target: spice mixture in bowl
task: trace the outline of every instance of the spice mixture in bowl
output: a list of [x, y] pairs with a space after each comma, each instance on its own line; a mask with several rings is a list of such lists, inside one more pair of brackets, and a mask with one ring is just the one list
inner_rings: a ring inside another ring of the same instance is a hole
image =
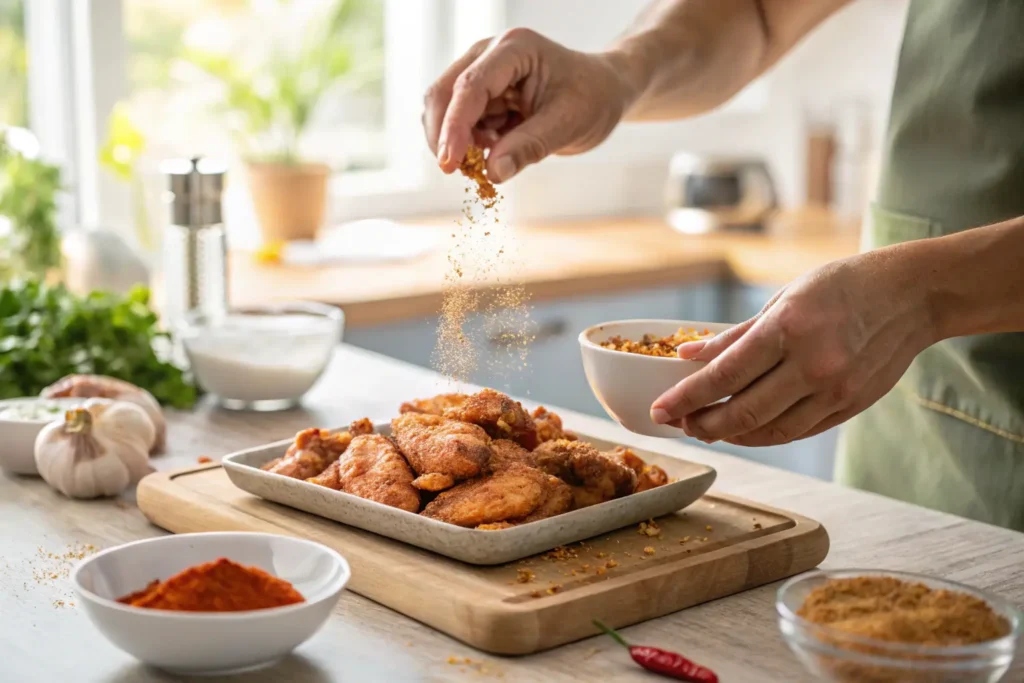
[[637, 319], [602, 323], [584, 330], [579, 337], [583, 364], [588, 383], [607, 414], [626, 429], [643, 435], [667, 438], [679, 438], [685, 433], [676, 427], [654, 423], [650, 416], [651, 405], [663, 393], [677, 383], [704, 367], [707, 363], [677, 358], [675, 348], [682, 342], [714, 336], [732, 328], [731, 324], [682, 320]]
[[320, 544], [301, 539], [263, 533], [219, 532], [165, 536], [121, 545], [89, 557], [76, 568], [71, 578], [80, 601], [91, 621], [112, 644], [149, 665], [186, 675], [223, 674], [264, 667], [277, 661], [314, 634], [325, 622], [337, 603], [350, 575], [348, 565], [338, 553]]
[[670, 335], [660, 337], [653, 334], [645, 334], [637, 341], [626, 339], [616, 335], [601, 343], [603, 348], [624, 352], [652, 356], [676, 358], [678, 347], [684, 343], [709, 339], [715, 335], [709, 329], [705, 328], [701, 331], [682, 327]]
[[989, 683], [1000, 680], [1012, 663], [1021, 628], [1021, 614], [1015, 606], [999, 598], [960, 584], [917, 574], [868, 570], [818, 571], [791, 579], [780, 588], [776, 604], [779, 626], [789, 646], [810, 671], [824, 680], [865, 683]]

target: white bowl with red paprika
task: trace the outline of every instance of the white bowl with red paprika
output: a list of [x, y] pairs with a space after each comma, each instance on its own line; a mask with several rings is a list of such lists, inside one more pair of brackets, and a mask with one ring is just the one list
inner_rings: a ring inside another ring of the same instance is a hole
[[183, 675], [227, 674], [270, 666], [316, 633], [331, 614], [351, 574], [347, 562], [336, 551], [311, 541], [272, 534], [233, 532], [213, 532], [158, 537], [117, 546], [90, 557], [77, 566], [71, 579], [88, 616], [110, 643], [148, 665]]

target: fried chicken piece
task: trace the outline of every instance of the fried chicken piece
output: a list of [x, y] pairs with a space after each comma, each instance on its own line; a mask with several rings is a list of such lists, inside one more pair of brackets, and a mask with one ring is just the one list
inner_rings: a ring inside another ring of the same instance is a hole
[[640, 492], [661, 486], [669, 482], [669, 476], [660, 466], [648, 464], [631, 450], [622, 446], [618, 446], [613, 451], [604, 454], [617, 460], [634, 471], [637, 476], [637, 482], [634, 492]]
[[424, 413], [438, 415], [442, 415], [448, 409], [460, 406], [465, 402], [468, 397], [466, 394], [458, 393], [447, 393], [424, 399], [416, 399], [410, 402], [403, 403], [399, 410], [400, 414], [413, 413]]
[[428, 473], [418, 477], [412, 481], [412, 485], [419, 490], [431, 492], [439, 492], [450, 488], [456, 484], [455, 479], [448, 474], [434, 473]]
[[492, 472], [500, 470], [513, 463], [517, 463], [532, 467], [536, 466], [532, 454], [516, 442], [505, 439], [497, 439], [491, 442], [491, 448], [493, 452], [488, 464], [489, 468]]
[[517, 442], [528, 450], [532, 450], [538, 445], [537, 430], [533, 420], [520, 403], [506, 395], [491, 389], [484, 390], [467, 397], [464, 403], [446, 410], [445, 416], [458, 421], [467, 422], [481, 426], [494, 439], [509, 439]]
[[542, 443], [533, 453], [538, 468], [561, 479], [571, 486], [576, 509], [627, 495], [634, 491], [637, 479], [635, 472], [617, 460], [600, 453], [591, 445], [583, 442], [563, 440]]
[[478, 530], [483, 530], [487, 531], [492, 530], [500, 530], [512, 528], [516, 526], [516, 524], [511, 522], [499, 522], [495, 523], [478, 525], [476, 528]]
[[414, 513], [419, 511], [420, 501], [419, 493], [413, 486], [414, 475], [408, 464], [392, 440], [379, 434], [369, 434], [355, 437], [342, 457], [329, 466], [323, 474], [308, 481]]
[[544, 473], [546, 477], [545, 482], [543, 499], [536, 509], [526, 517], [516, 523], [527, 523], [559, 515], [572, 509], [574, 502], [573, 488], [557, 477]]
[[354, 437], [356, 436], [372, 434], [374, 431], [374, 427], [372, 421], [368, 418], [362, 418], [352, 422], [347, 431]]
[[392, 420], [392, 436], [417, 475], [436, 474], [447, 475], [456, 481], [472, 478], [479, 475], [491, 458], [490, 439], [481, 427], [435, 415], [420, 413], [407, 413]]
[[421, 514], [434, 519], [465, 527], [473, 527], [524, 518], [536, 510], [545, 499], [546, 476], [538, 470], [519, 464], [513, 464], [491, 476], [479, 477], [462, 483], [453, 488], [443, 492], [427, 505]]
[[[265, 464], [260, 468], [266, 471], [298, 479], [307, 479], [320, 474], [346, 451], [354, 435], [349, 431], [332, 434], [327, 430], [309, 428], [298, 433], [284, 456]], [[362, 420], [352, 424], [357, 429], [363, 429]]]
[[538, 441], [540, 443], [564, 439], [569, 440], [577, 440], [576, 435], [563, 429], [563, 423], [559, 415], [549, 411], [544, 406], [539, 406], [532, 412], [531, 416], [536, 426]]

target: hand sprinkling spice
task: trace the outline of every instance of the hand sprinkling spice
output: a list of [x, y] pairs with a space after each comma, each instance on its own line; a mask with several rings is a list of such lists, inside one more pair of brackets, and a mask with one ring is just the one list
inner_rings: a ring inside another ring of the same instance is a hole
[[594, 619], [593, 624], [610, 636], [618, 643], [629, 650], [633, 660], [645, 669], [662, 675], [693, 683], [718, 683], [718, 676], [705, 667], [701, 666], [678, 654], [657, 648], [631, 645], [618, 633], [601, 622]]

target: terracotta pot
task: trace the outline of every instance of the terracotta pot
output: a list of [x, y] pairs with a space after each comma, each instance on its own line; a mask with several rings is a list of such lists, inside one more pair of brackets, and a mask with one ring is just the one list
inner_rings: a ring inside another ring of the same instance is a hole
[[251, 162], [247, 164], [251, 194], [263, 237], [266, 242], [274, 242], [314, 238], [324, 219], [326, 207], [327, 185], [330, 169], [325, 164], [281, 164]]

